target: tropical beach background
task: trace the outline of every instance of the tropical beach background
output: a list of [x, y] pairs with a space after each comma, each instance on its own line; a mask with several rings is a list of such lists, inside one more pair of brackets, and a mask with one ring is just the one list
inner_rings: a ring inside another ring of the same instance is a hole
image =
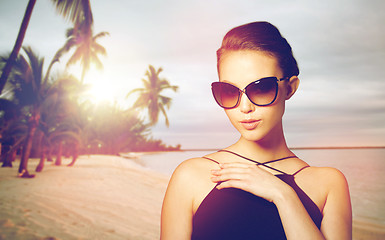
[[239, 137], [211, 96], [210, 83], [216, 80], [216, 51], [225, 32], [233, 27], [250, 21], [265, 20], [274, 23], [291, 44], [300, 66], [301, 88], [288, 103], [284, 119], [287, 141], [294, 152], [312, 165], [338, 167], [346, 176], [350, 186], [354, 217], [354, 239], [385, 239], [385, 190], [383, 185], [385, 165], [385, 83], [382, 72], [385, 65], [385, 32], [381, 24], [385, 21], [383, 1], [346, 0], [340, 1], [204, 1], [117, 1], [1, 0], [0, 5], [0, 110], [1, 162], [0, 177], [0, 239], [159, 239], [160, 208], [169, 177], [177, 165], [185, 159], [203, 155], [229, 145]]

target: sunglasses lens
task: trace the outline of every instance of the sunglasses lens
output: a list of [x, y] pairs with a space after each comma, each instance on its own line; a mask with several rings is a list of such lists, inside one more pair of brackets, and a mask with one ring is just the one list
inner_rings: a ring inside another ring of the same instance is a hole
[[277, 79], [275, 78], [265, 78], [260, 80], [259, 80], [248, 85], [245, 90], [248, 97], [254, 104], [261, 106], [268, 105], [272, 103], [275, 100], [277, 92]]
[[[256, 81], [251, 83], [245, 88], [245, 92], [250, 101], [259, 106], [266, 106], [272, 104], [275, 100], [277, 96], [278, 90], [278, 79], [274, 77], [267, 77]], [[227, 109], [236, 107], [239, 101], [240, 96], [241, 92], [238, 88], [228, 83], [224, 82], [213, 82], [212, 85], [212, 91], [215, 99], [218, 104], [222, 107]]]
[[214, 97], [216, 101], [221, 107], [226, 108], [232, 108], [236, 106], [238, 102], [239, 95], [240, 93], [238, 88], [230, 84], [223, 82], [215, 82], [213, 83], [212, 84], [212, 90]]

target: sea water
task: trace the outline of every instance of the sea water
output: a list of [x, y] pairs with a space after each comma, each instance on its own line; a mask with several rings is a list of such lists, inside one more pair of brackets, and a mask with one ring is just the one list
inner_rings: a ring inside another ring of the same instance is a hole
[[[385, 224], [385, 148], [373, 148], [363, 149], [304, 149], [292, 150], [296, 155], [312, 166], [317, 166], [321, 167], [326, 166], [337, 168], [345, 175], [349, 184], [349, 188], [351, 196], [353, 213], [353, 218], [374, 223]], [[166, 152], [151, 154], [146, 154], [140, 157], [139, 162], [146, 167], [156, 171], [171, 175], [175, 168], [183, 161], [190, 158], [203, 156], [213, 151], [185, 151], [181, 152]]]

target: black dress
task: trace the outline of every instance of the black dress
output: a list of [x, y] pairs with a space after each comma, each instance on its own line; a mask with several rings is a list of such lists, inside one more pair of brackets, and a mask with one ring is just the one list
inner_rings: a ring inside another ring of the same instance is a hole
[[[193, 218], [192, 240], [224, 240], [228, 239], [235, 240], [262, 239], [271, 239], [278, 240], [286, 238], [279, 214], [275, 204], [264, 199], [242, 190], [234, 188], [227, 188], [218, 190], [215, 186], [200, 204]], [[283, 173], [275, 176], [279, 178], [293, 188], [317, 227], [320, 228], [322, 219], [322, 215], [317, 206], [298, 186], [295, 182], [295, 175], [306, 167], [305, 167], [292, 174]]]

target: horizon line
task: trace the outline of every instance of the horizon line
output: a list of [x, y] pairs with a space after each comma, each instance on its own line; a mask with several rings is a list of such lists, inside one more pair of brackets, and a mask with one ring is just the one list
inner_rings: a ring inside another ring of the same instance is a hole
[[[326, 146], [324, 147], [289, 147], [289, 149], [294, 150], [320, 150], [325, 149], [323, 150], [346, 149], [385, 149], [385, 146], [333, 146]], [[189, 149], [187, 148], [185, 149], [180, 149], [180, 151], [217, 151], [221, 149], [209, 148], [193, 148]]]

